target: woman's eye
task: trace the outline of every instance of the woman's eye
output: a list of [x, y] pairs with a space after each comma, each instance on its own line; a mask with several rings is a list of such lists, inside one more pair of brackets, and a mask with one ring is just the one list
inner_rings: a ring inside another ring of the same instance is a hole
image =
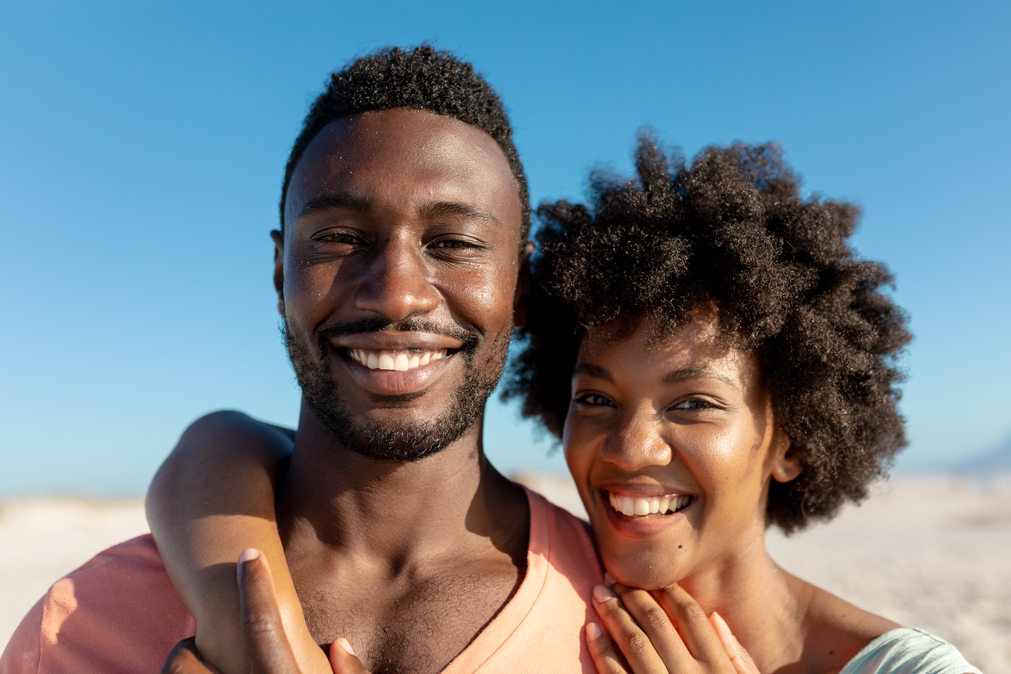
[[689, 398], [675, 404], [671, 409], [682, 410], [693, 410], [714, 409], [718, 406], [709, 401], [701, 398]]
[[613, 404], [608, 398], [599, 394], [589, 393], [587, 394], [578, 395], [573, 399], [577, 404], [589, 406], [613, 406]]

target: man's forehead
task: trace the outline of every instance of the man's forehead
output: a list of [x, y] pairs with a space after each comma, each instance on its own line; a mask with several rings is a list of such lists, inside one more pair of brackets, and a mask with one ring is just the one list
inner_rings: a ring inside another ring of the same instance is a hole
[[327, 192], [352, 193], [369, 199], [376, 190], [391, 190], [391, 180], [402, 190], [434, 190], [433, 184], [448, 194], [457, 188], [461, 195], [493, 203], [501, 197], [514, 202], [517, 222], [521, 216], [519, 189], [505, 154], [495, 140], [483, 130], [453, 118], [425, 111], [399, 108], [390, 110], [364, 112], [335, 120], [321, 130], [309, 145], [293, 171], [286, 200], [285, 222], [292, 223], [307, 202]]

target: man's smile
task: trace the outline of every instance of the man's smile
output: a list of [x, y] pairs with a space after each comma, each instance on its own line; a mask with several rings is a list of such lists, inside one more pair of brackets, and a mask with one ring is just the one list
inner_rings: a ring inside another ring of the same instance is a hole
[[371, 393], [387, 396], [403, 396], [420, 394], [439, 378], [461, 350], [467, 347], [470, 341], [442, 333], [414, 331], [389, 331], [384, 330], [331, 337], [327, 341], [333, 352], [344, 362], [355, 381]]
[[445, 358], [448, 352], [444, 349], [435, 351], [415, 349], [393, 350], [381, 350], [349, 349], [348, 354], [351, 359], [371, 370], [387, 370], [404, 371], [413, 370], [429, 364], [429, 362]]

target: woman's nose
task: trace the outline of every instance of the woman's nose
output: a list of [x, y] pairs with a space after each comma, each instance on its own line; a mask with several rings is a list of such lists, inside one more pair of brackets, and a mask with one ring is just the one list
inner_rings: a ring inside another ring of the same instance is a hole
[[615, 430], [605, 442], [602, 451], [602, 458], [625, 471], [633, 472], [654, 466], [664, 466], [672, 461], [672, 449], [662, 436], [656, 423], [648, 412], [632, 415], [623, 421], [621, 426]]
[[428, 269], [423, 258], [424, 250], [396, 236], [382, 244], [371, 258], [355, 292], [355, 308], [380, 314], [392, 321], [397, 321], [434, 310], [439, 305], [440, 295], [431, 282]]

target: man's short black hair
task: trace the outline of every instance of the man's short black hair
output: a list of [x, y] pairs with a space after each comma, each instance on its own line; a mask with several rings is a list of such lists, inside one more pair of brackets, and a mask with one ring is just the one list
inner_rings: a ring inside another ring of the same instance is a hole
[[381, 49], [355, 60], [338, 72], [333, 73], [325, 91], [314, 101], [291, 151], [286, 167], [280, 202], [281, 227], [283, 231], [286, 192], [295, 168], [308, 146], [321, 130], [338, 119], [370, 111], [404, 108], [411, 108], [451, 117], [483, 130], [495, 140], [505, 155], [517, 184], [522, 209], [521, 240], [525, 241], [529, 234], [530, 222], [529, 192], [523, 168], [512, 139], [512, 128], [499, 96], [473, 67], [446, 51], [438, 51], [427, 44], [406, 51], [397, 47]]
[[571, 376], [582, 336], [589, 330], [617, 320], [626, 330], [647, 314], [656, 318], [665, 335], [675, 335], [697, 308], [716, 304], [723, 336], [758, 357], [778, 422], [790, 438], [790, 454], [804, 467], [800, 476], [786, 484], [771, 482], [766, 519], [789, 533], [815, 520], [831, 518], [844, 502], [864, 499], [869, 482], [883, 474], [896, 452], [905, 445], [904, 422], [897, 409], [901, 373], [895, 360], [909, 340], [906, 315], [880, 288], [892, 281], [885, 266], [858, 258], [847, 242], [860, 213], [852, 204], [800, 194], [799, 179], [784, 161], [778, 145], [709, 147], [687, 165], [678, 153], [669, 154], [650, 134], [641, 135], [636, 155], [637, 177], [632, 181], [597, 172], [591, 179], [591, 207], [561, 201], [542, 205], [537, 212], [544, 221], [533, 262], [534, 290], [527, 304], [526, 348], [514, 364], [505, 395], [522, 399], [524, 415], [538, 418], [559, 437], [569, 405]]

